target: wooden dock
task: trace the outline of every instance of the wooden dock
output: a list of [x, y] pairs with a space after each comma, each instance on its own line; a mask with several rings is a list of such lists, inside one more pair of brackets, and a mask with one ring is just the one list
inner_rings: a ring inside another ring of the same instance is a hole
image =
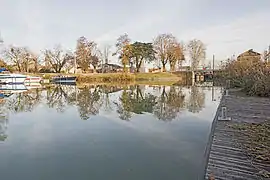
[[[239, 130], [230, 128], [231, 125], [245, 123], [257, 123], [270, 122], [270, 99], [268, 98], [248, 97], [243, 95], [236, 91], [230, 91], [228, 96], [223, 96], [215, 118], [213, 123], [208, 145], [206, 149], [204, 164], [206, 168], [199, 179], [229, 180], [263, 180], [270, 179], [267, 174], [262, 176], [263, 172], [270, 172], [270, 164], [261, 162], [254, 161], [239, 145], [240, 144], [248, 143], [247, 141], [247, 137], [239, 132]], [[217, 119], [221, 115], [221, 107], [227, 107], [227, 115], [231, 117], [231, 121], [223, 121]]]

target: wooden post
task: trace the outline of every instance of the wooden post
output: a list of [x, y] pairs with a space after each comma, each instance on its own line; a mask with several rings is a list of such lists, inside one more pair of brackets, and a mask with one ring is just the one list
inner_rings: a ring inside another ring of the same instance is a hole
[[221, 110], [221, 116], [218, 117], [218, 120], [223, 121], [230, 121], [231, 119], [231, 118], [227, 116], [227, 107], [223, 106]]

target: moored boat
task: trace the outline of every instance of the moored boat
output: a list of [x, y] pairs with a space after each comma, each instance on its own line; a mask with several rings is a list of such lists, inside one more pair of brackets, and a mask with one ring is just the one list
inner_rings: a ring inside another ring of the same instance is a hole
[[23, 84], [26, 78], [26, 76], [21, 74], [0, 74], [0, 84]]
[[27, 89], [24, 84], [1, 84], [0, 87], [0, 91], [11, 92], [22, 92], [27, 91]]
[[4, 68], [1, 68], [0, 71], [0, 84], [23, 84], [27, 76], [22, 74], [15, 74], [11, 73]]
[[42, 82], [43, 79], [41, 77], [35, 76], [27, 76], [24, 82], [27, 83], [38, 83]]
[[75, 83], [76, 81], [76, 77], [74, 76], [55, 76], [57, 77], [53, 77], [51, 81], [55, 83]]
[[33, 89], [37, 89], [42, 88], [42, 85], [39, 83], [26, 83], [24, 84], [25, 86], [28, 90]]

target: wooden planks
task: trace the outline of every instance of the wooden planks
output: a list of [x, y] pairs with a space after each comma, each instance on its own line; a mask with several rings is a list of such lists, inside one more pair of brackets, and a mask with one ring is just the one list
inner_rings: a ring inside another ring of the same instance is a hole
[[[265, 98], [251, 97], [245, 97], [230, 93], [230, 96], [223, 96], [220, 106], [217, 111], [217, 114], [214, 120], [211, 134], [209, 139], [209, 143], [205, 157], [206, 159], [206, 168], [203, 179], [210, 179], [210, 174], [214, 176], [215, 180], [233, 180], [237, 179], [242, 180], [254, 180], [261, 179], [265, 180], [270, 178], [264, 178], [258, 174], [261, 168], [270, 168], [270, 166], [266, 164], [260, 164], [252, 161], [239, 146], [237, 146], [236, 142], [244, 143], [248, 143], [245, 136], [242, 135], [235, 130], [231, 129], [228, 125], [231, 125], [235, 123], [259, 123], [269, 119], [270, 113], [270, 99]], [[228, 109], [228, 115], [233, 119], [230, 121], [218, 121], [216, 117], [220, 115], [221, 107], [225, 105]]]

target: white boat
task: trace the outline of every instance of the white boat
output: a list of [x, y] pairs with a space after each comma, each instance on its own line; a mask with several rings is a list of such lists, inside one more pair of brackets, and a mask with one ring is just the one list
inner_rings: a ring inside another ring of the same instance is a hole
[[27, 91], [27, 89], [24, 84], [0, 84], [0, 92], [16, 93], [18, 93], [22, 92]]
[[25, 83], [38, 83], [42, 82], [43, 79], [41, 77], [35, 76], [27, 76], [25, 80]]
[[42, 88], [42, 85], [39, 83], [26, 83], [28, 82], [24, 83], [25, 86], [28, 90], [33, 89], [37, 89]]
[[0, 74], [0, 84], [23, 84], [27, 76], [26, 75], [18, 74]]

